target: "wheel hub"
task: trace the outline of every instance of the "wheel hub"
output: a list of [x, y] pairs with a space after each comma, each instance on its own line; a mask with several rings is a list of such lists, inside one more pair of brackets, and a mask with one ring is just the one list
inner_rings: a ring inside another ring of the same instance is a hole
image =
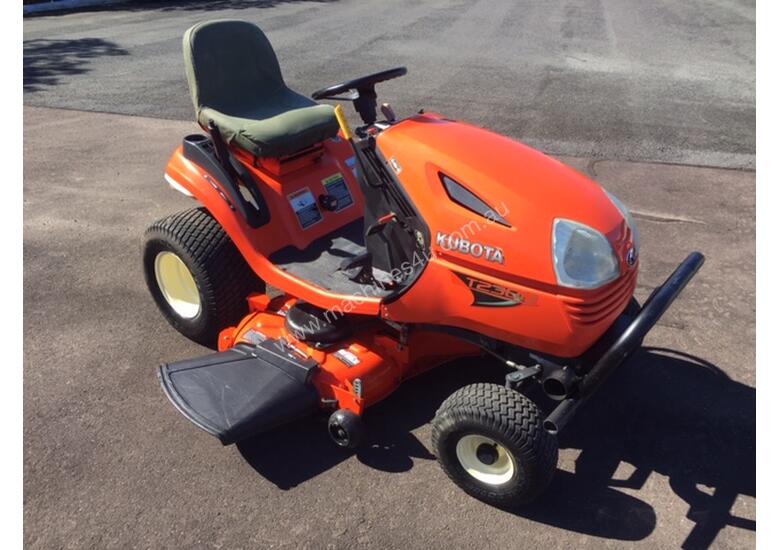
[[456, 456], [461, 466], [470, 476], [483, 483], [494, 486], [502, 485], [510, 481], [515, 474], [516, 468], [515, 459], [505, 447], [496, 441], [483, 435], [469, 434], [460, 438], [456, 445]]
[[477, 448], [476, 453], [477, 457], [483, 464], [487, 465], [491, 465], [495, 463], [498, 459], [498, 452], [495, 446], [491, 445], [487, 443], [481, 443]]
[[201, 307], [200, 296], [197, 285], [191, 272], [178, 255], [169, 251], [163, 251], [156, 256], [154, 264], [155, 276], [158, 287], [166, 301], [176, 314], [185, 319], [193, 319], [200, 313]]
[[331, 431], [335, 439], [339, 441], [346, 441], [347, 439], [347, 434], [345, 430], [340, 426], [336, 426], [331, 429]]

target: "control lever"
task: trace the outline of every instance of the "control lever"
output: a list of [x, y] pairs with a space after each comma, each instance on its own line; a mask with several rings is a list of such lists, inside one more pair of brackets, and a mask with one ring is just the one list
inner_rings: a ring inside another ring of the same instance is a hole
[[384, 227], [386, 225], [391, 222], [397, 221], [397, 215], [393, 211], [381, 217], [365, 231], [365, 237], [375, 234], [381, 231]]
[[388, 122], [396, 122], [396, 116], [393, 109], [389, 103], [382, 103], [381, 107], [381, 111], [385, 117]]

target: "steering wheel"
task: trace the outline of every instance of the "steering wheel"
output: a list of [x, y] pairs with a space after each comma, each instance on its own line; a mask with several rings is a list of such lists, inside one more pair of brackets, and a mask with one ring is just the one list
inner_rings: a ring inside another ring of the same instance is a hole
[[[375, 84], [402, 76], [407, 73], [406, 67], [398, 67], [386, 70], [344, 82], [321, 89], [313, 93], [311, 97], [316, 100], [327, 99], [340, 99], [352, 100], [355, 108], [365, 124], [373, 124], [376, 120], [376, 96]], [[338, 95], [350, 91], [357, 92], [343, 98]]]
[[397, 67], [347, 81], [321, 89], [313, 93], [311, 97], [316, 100], [328, 99], [350, 90], [355, 90], [359, 92], [373, 90], [375, 84], [405, 75], [408, 70], [404, 67]]

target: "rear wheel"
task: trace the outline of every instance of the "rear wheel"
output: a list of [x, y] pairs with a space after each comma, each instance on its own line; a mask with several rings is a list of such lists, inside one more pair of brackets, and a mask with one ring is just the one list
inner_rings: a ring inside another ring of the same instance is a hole
[[219, 223], [203, 207], [178, 213], [157, 221], [147, 230], [143, 256], [144, 269], [147, 285], [157, 305], [170, 324], [185, 336], [205, 346], [216, 347], [219, 331], [238, 322], [248, 311], [246, 297], [252, 292], [264, 290], [265, 286], [248, 265]]
[[541, 415], [535, 404], [522, 394], [499, 385], [482, 383], [467, 386], [453, 393], [438, 410], [433, 422], [432, 439], [433, 447], [442, 468], [452, 480], [467, 493], [492, 505], [505, 507], [528, 503], [543, 492], [551, 480], [557, 463], [558, 451], [557, 440], [543, 429]]

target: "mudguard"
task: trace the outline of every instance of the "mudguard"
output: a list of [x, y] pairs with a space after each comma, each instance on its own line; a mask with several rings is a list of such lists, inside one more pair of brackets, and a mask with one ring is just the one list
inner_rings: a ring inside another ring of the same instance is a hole
[[[276, 267], [268, 258], [275, 252], [290, 245], [303, 251], [314, 242], [363, 216], [363, 201], [357, 181], [348, 161], [352, 156], [351, 146], [344, 140], [325, 140], [321, 156], [307, 159], [306, 169], [298, 169], [281, 176], [255, 166], [248, 154], [239, 150], [231, 150], [233, 168], [242, 175], [242, 180], [257, 183], [255, 190], [243, 185], [236, 189], [231, 186], [214, 154], [210, 139], [203, 135], [193, 134], [184, 138], [184, 143], [174, 151], [166, 168], [165, 179], [172, 188], [196, 200], [207, 208], [224, 229], [254, 272], [268, 284], [326, 309], [349, 302], [350, 312], [371, 315], [379, 314], [380, 298], [370, 295], [351, 296], [328, 290]], [[324, 182], [337, 175], [344, 178], [354, 203], [336, 212], [328, 212], [319, 222], [303, 229], [290, 205], [290, 196], [306, 188], [316, 197], [327, 192]]]

